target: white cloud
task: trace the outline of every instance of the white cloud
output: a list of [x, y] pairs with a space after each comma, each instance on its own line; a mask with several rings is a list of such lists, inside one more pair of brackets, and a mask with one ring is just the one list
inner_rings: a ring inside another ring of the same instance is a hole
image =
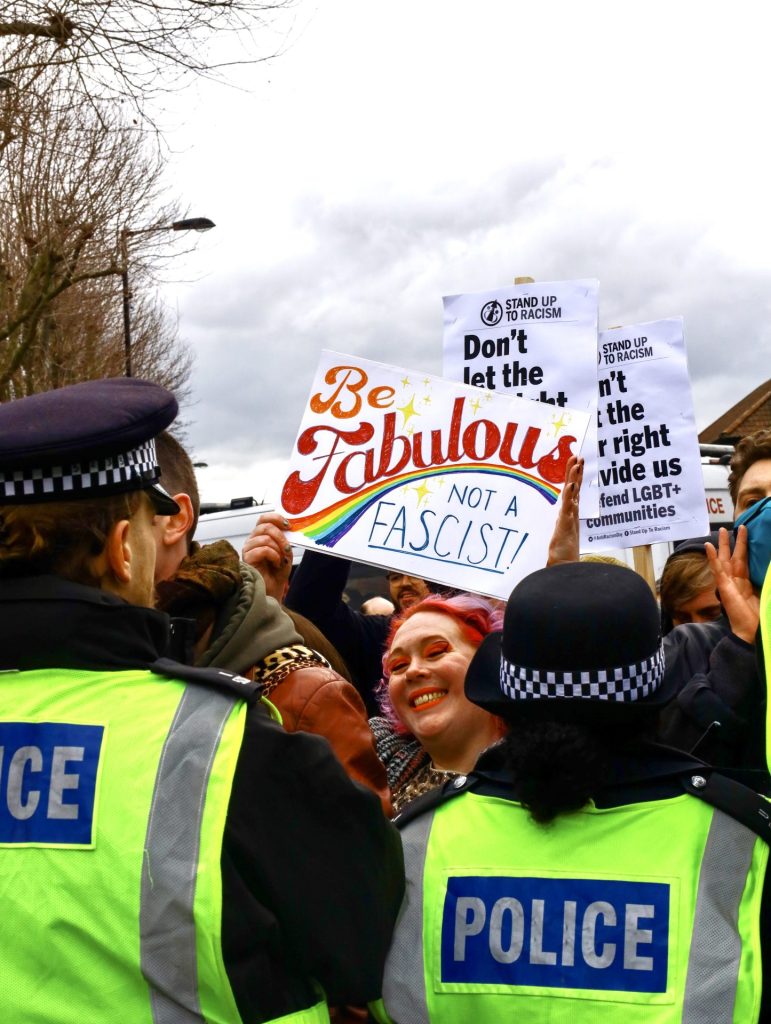
[[684, 314], [697, 417], [702, 427], [768, 376], [769, 168], [764, 137], [769, 79], [766, 42], [771, 15], [756, 5], [590, 3], [447, 2], [328, 0], [314, 9], [300, 5], [292, 44], [279, 59], [240, 74], [252, 93], [200, 89], [194, 112], [198, 141], [174, 161], [177, 184], [193, 210], [218, 222], [183, 269], [190, 283], [169, 290], [197, 356], [191, 438], [199, 457], [238, 469], [288, 455], [322, 346], [434, 372], [441, 368], [441, 294], [501, 285], [523, 272], [541, 280], [597, 277], [601, 280], [601, 326]]

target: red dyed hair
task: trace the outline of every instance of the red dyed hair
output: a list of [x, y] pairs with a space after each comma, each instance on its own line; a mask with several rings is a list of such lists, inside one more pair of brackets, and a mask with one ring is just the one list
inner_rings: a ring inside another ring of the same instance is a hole
[[430, 595], [393, 618], [389, 632], [382, 660], [383, 676], [375, 692], [381, 710], [396, 732], [402, 735], [409, 735], [408, 731], [395, 712], [391, 703], [388, 687], [389, 672], [387, 662], [396, 632], [406, 620], [421, 612], [432, 612], [447, 615], [457, 623], [467, 641], [477, 649], [487, 634], [503, 629], [503, 610], [484, 598], [466, 593], [462, 593], [446, 599], [439, 595]]

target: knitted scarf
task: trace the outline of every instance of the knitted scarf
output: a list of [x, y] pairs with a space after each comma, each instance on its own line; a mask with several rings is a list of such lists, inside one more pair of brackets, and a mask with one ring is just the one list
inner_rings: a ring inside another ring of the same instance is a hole
[[407, 785], [417, 772], [430, 763], [430, 757], [420, 743], [411, 736], [404, 736], [397, 734], [388, 720], [383, 717], [373, 717], [368, 721], [375, 739], [377, 752], [386, 769], [388, 783], [392, 792], [397, 792]]

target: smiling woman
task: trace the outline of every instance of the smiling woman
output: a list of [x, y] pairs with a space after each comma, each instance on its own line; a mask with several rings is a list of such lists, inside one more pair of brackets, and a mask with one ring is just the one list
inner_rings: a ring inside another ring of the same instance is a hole
[[396, 812], [415, 797], [443, 783], [450, 776], [470, 772], [480, 753], [503, 736], [502, 722], [465, 699], [464, 683], [467, 666], [484, 637], [502, 626], [502, 613], [490, 601], [466, 594], [444, 599], [434, 595], [410, 607], [392, 626], [383, 661], [384, 677], [378, 694], [384, 717], [370, 720], [380, 755], [387, 770]]

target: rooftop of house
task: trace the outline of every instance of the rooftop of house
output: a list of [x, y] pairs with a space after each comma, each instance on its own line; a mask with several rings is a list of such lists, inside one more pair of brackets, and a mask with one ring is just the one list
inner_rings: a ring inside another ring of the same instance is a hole
[[711, 424], [699, 433], [699, 442], [705, 444], [734, 444], [743, 437], [758, 430], [771, 427], [771, 380], [768, 380], [747, 395]]

